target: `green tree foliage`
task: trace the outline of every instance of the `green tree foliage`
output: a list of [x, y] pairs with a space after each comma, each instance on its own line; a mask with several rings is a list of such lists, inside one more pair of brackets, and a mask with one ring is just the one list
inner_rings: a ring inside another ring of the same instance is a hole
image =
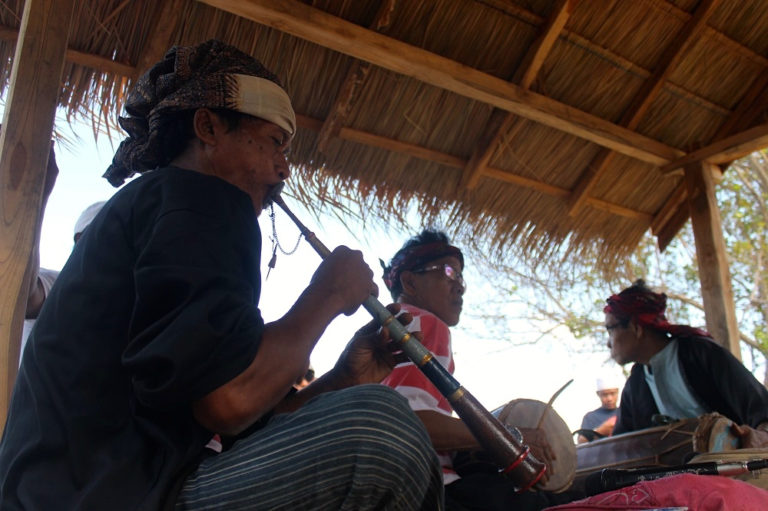
[[[663, 253], [659, 252], [655, 239], [649, 232], [635, 251], [614, 275], [604, 275], [587, 262], [555, 258], [550, 262], [539, 262], [534, 266], [518, 260], [490, 261], [486, 258], [482, 269], [483, 279], [493, 285], [500, 297], [488, 305], [490, 324], [489, 336], [509, 330], [507, 322], [524, 320], [535, 326], [540, 338], [547, 335], [555, 328], [565, 326], [579, 342], [575, 343], [574, 350], [603, 350], [605, 339], [602, 311], [606, 298], [641, 277], [653, 288], [669, 295], [667, 314], [670, 321], [703, 327], [705, 323], [692, 229], [689, 222]], [[766, 229], [768, 222], [768, 151], [760, 151], [734, 163], [727, 169], [717, 191], [718, 200], [729, 261], [744, 362], [756, 372], [761, 371], [764, 382], [768, 381], [766, 362], [768, 355], [768, 237]]]

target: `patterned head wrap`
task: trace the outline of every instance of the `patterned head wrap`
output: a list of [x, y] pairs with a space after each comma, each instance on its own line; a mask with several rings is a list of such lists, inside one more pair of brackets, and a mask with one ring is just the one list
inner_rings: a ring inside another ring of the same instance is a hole
[[236, 48], [214, 39], [196, 46], [171, 48], [162, 60], [140, 77], [127, 99], [125, 109], [127, 116], [119, 118], [119, 124], [128, 134], [128, 138], [121, 143], [110, 166], [104, 175], [113, 186], [119, 186], [131, 175], [153, 169], [161, 163], [160, 138], [164, 117], [171, 113], [204, 108], [234, 110], [272, 122], [282, 128], [292, 136], [296, 130], [295, 116], [288, 96], [277, 78], [256, 59]]
[[638, 280], [634, 285], [607, 299], [607, 304], [604, 309], [604, 313], [609, 313], [621, 320], [629, 320], [634, 318], [638, 324], [669, 334], [674, 337], [711, 337], [706, 331], [686, 325], [670, 324], [665, 316], [667, 296], [662, 293], [656, 293], [647, 288], [643, 280]]
[[436, 241], [418, 244], [409, 241], [395, 255], [388, 266], [380, 260], [383, 271], [383, 280], [396, 301], [402, 290], [399, 279], [402, 272], [415, 270], [434, 260], [449, 256], [453, 256], [459, 259], [463, 269], [464, 262], [461, 250], [449, 244], [444, 234], [431, 231], [423, 231], [422, 236], [426, 233], [443, 235]]

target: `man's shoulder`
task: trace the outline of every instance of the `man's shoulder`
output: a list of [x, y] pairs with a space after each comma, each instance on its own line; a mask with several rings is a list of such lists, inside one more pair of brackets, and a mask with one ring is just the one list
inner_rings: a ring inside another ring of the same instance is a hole
[[450, 329], [448, 325], [430, 311], [423, 309], [407, 303], [401, 303], [401, 310], [410, 313], [414, 318], [414, 323], [417, 323], [419, 327], [418, 329], [422, 331], [428, 330], [434, 334], [439, 334], [440, 336], [450, 338]]
[[128, 203], [133, 210], [135, 204], [143, 204], [139, 211], [149, 210], [158, 215], [169, 211], [180, 210], [225, 216], [228, 217], [233, 210], [250, 218], [253, 214], [253, 206], [249, 196], [237, 187], [220, 178], [191, 170], [171, 166], [153, 170], [145, 173], [127, 184], [117, 193], [118, 197], [114, 204], [124, 208]]
[[695, 356], [698, 357], [706, 357], [710, 358], [727, 357], [731, 355], [729, 351], [717, 343], [714, 339], [707, 337], [693, 336], [695, 337], [686, 337], [676, 338], [678, 352], [678, 356], [687, 357]]

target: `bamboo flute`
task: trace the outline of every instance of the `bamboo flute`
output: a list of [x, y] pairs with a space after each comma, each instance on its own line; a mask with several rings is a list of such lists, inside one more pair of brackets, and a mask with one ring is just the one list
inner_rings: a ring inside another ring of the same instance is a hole
[[[380, 324], [388, 328], [393, 339], [398, 342], [403, 352], [426, 376], [442, 395], [446, 397], [455, 411], [499, 468], [501, 472], [511, 480], [519, 492], [528, 490], [540, 480], [546, 471], [546, 466], [532, 455], [529, 447], [522, 443], [522, 437], [518, 430], [511, 431], [494, 416], [445, 369], [434, 357], [389, 311], [384, 305], [371, 295], [364, 301], [363, 306]], [[331, 252], [293, 213], [286, 205], [278, 193], [270, 199], [280, 206], [296, 225], [306, 240], [324, 260]]]

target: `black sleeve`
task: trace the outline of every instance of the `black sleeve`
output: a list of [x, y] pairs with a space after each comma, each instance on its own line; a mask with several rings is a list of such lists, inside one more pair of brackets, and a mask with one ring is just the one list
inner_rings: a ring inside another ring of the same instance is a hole
[[649, 388], [645, 381], [641, 364], [635, 364], [621, 394], [620, 405], [618, 409], [616, 424], [613, 431], [613, 435], [644, 429], [652, 427], [652, 417], [658, 410]]
[[[139, 253], [134, 273], [136, 301], [130, 327], [130, 341], [123, 355], [123, 364], [131, 373], [134, 391], [140, 402], [149, 407], [162, 407], [191, 402], [229, 381], [248, 367], [257, 352], [264, 324], [257, 306], [260, 280], [258, 269], [261, 241], [252, 207], [243, 209], [241, 202], [226, 203], [229, 192], [214, 187], [188, 191], [190, 196], [179, 200], [179, 193], [167, 200], [170, 204], [155, 221], [151, 233]], [[188, 199], [190, 207], [183, 206]]]
[[740, 424], [745, 424], [754, 427], [768, 420], [768, 391], [734, 355], [713, 341], [705, 338], [694, 338], [690, 339], [680, 339], [680, 354], [682, 366], [686, 379], [698, 398], [712, 410], [717, 412]]

